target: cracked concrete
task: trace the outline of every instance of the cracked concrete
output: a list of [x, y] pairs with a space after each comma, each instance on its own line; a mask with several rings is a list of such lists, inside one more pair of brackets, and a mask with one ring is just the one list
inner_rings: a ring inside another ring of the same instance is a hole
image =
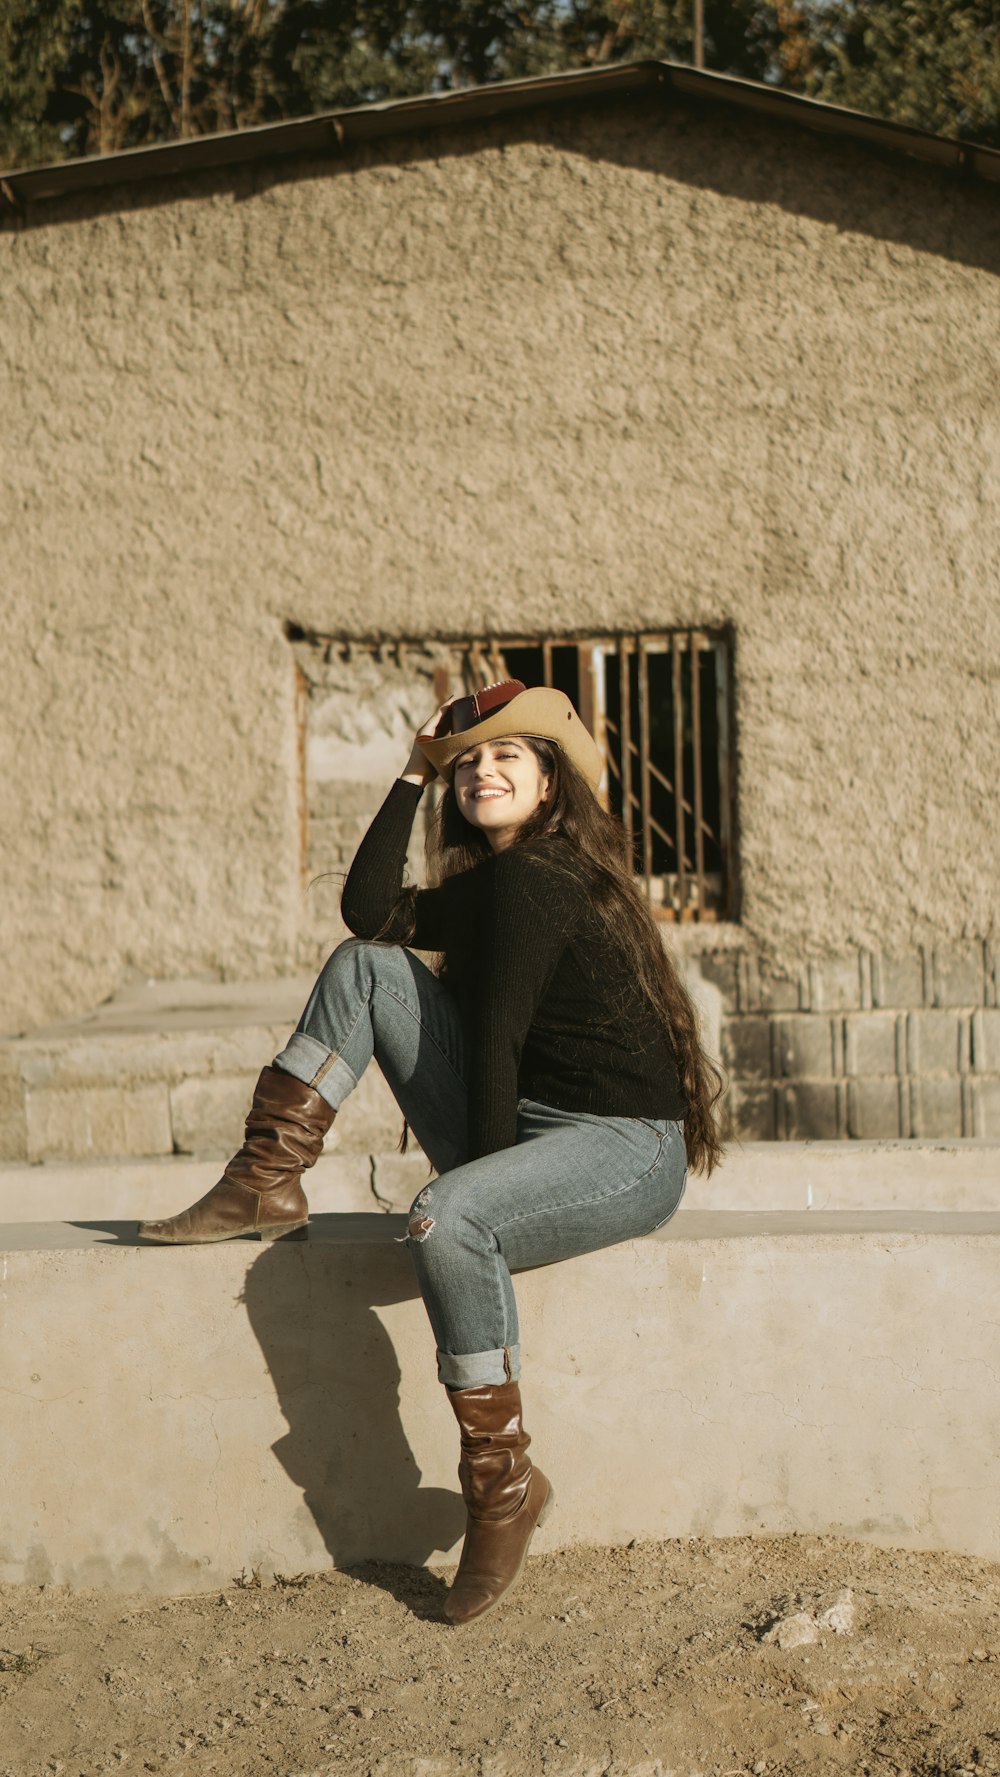
[[391, 1196], [383, 1196], [378, 1189], [378, 1182], [380, 1157], [374, 1154], [369, 1157], [370, 1171], [370, 1192], [377, 1206], [383, 1213], [392, 1213], [396, 1206]]

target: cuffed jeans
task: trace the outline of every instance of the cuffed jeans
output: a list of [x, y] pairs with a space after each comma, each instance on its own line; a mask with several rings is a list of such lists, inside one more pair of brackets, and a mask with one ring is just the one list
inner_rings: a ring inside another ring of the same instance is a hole
[[520, 1369], [518, 1318], [510, 1272], [564, 1259], [653, 1232], [670, 1218], [680, 1202], [687, 1175], [682, 1127], [674, 1121], [607, 1116], [562, 1110], [524, 1098], [518, 1105], [517, 1145], [471, 1161], [467, 1157], [467, 1041], [459, 1008], [451, 992], [415, 955], [401, 947], [349, 939], [334, 951], [320, 974], [295, 1033], [273, 1063], [315, 1089], [335, 1108], [341, 1106], [374, 1056], [412, 1130], [439, 1176], [420, 1192], [411, 1209], [407, 1241], [437, 1344], [439, 1378], [452, 1390], [516, 1380]]

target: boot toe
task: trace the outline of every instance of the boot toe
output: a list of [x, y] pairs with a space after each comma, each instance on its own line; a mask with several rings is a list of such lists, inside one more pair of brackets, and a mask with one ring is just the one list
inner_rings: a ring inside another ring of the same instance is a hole
[[140, 1221], [137, 1225], [137, 1234], [139, 1238], [158, 1240], [169, 1238], [167, 1220], [150, 1220], [148, 1221]]
[[137, 1232], [139, 1238], [162, 1243], [175, 1243], [182, 1242], [188, 1237], [183, 1227], [187, 1211], [168, 1219], [142, 1221], [138, 1223]]
[[446, 1620], [457, 1625], [473, 1621], [493, 1607], [511, 1586], [493, 1587], [479, 1582], [453, 1588], [444, 1602], [443, 1613]]
[[259, 1217], [259, 1194], [248, 1187], [223, 1175], [211, 1191], [193, 1205], [166, 1219], [145, 1221], [139, 1224], [139, 1233], [142, 1238], [166, 1244], [197, 1244], [218, 1242], [256, 1231]]

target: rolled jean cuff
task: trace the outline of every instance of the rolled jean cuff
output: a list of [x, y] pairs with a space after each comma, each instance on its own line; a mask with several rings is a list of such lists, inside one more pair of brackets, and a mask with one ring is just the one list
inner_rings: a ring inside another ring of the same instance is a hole
[[341, 1058], [316, 1039], [305, 1033], [297, 1031], [293, 1033], [284, 1049], [275, 1056], [273, 1065], [315, 1089], [334, 1110], [338, 1109], [357, 1084], [356, 1076]]
[[510, 1381], [520, 1380], [520, 1344], [494, 1350], [458, 1355], [447, 1353], [437, 1349], [438, 1379], [448, 1388], [454, 1390], [486, 1386], [498, 1386]]

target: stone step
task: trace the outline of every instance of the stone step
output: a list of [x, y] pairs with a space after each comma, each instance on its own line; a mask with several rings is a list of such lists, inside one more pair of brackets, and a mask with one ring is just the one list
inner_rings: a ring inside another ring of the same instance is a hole
[[[219, 1161], [176, 1157], [155, 1159], [0, 1165], [0, 1223], [71, 1221], [90, 1218], [134, 1220], [167, 1216], [198, 1200], [220, 1177]], [[331, 1213], [404, 1210], [431, 1176], [426, 1158], [418, 1150], [410, 1154], [324, 1154], [305, 1180], [311, 1209], [317, 1213]]]
[[[949, 1143], [866, 1143], [860, 1142], [750, 1143], [728, 1148], [724, 1163], [709, 1181], [699, 1178], [688, 1181], [687, 1205], [717, 1211], [792, 1211], [909, 1210], [933, 1212], [1000, 1210], [1000, 1144], [974, 1140]], [[169, 1214], [195, 1201], [219, 1178], [219, 1161], [177, 1157], [0, 1165], [0, 1222], [14, 1223], [87, 1218], [138, 1219]], [[313, 1212], [405, 1211], [430, 1175], [428, 1161], [418, 1150], [403, 1156], [396, 1152], [340, 1153], [326, 1153], [304, 1181]]]
[[709, 1181], [690, 1181], [687, 1195], [701, 1207], [721, 1210], [834, 1211], [907, 1209], [931, 1212], [1000, 1210], [1000, 1142], [982, 1139], [961, 1139], [950, 1141], [771, 1141], [730, 1144], [723, 1163]]
[[[418, 1562], [454, 1556], [465, 1516], [455, 1487], [456, 1429], [436, 1377], [431, 1339], [397, 1216], [371, 1213], [316, 1217], [308, 1242], [171, 1249], [136, 1245], [132, 1226], [21, 1225], [0, 1232], [4, 1301], [0, 1345], [4, 1379], [4, 1522], [0, 1581], [177, 1593], [214, 1590], [245, 1570], [291, 1575], [372, 1558]], [[816, 1533], [1000, 1559], [996, 1489], [1000, 1444], [994, 1382], [1000, 1366], [1000, 1213], [707, 1213], [685, 1206], [659, 1235], [518, 1276], [526, 1420], [558, 1501], [536, 1544], [541, 1551], [581, 1541], [621, 1544], [636, 1538]]]
[[[255, 1080], [294, 1027], [312, 984], [310, 976], [263, 983], [224, 984], [178, 981], [130, 989], [82, 1019], [0, 1042], [0, 1161], [63, 1161], [184, 1154], [225, 1160], [238, 1144]], [[344, 1106], [328, 1138], [327, 1147], [354, 1156], [392, 1149], [401, 1134], [402, 1116], [377, 1068], [372, 1066]]]

